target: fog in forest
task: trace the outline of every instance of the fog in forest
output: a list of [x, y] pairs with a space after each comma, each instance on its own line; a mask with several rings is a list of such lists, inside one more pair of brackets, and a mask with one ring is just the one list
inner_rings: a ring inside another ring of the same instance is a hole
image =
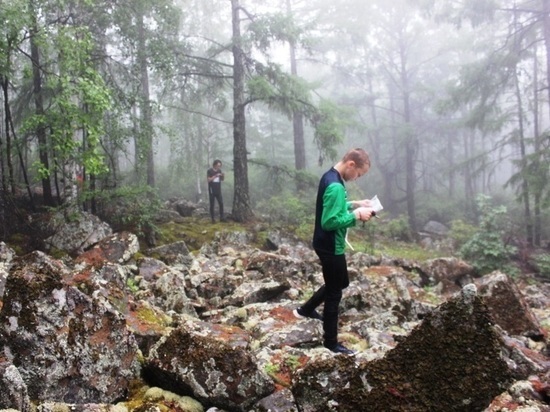
[[206, 174], [214, 159], [222, 159], [226, 177], [222, 190], [227, 209], [238, 222], [272, 213], [271, 207], [296, 199], [312, 211], [318, 177], [339, 159], [348, 148], [363, 147], [370, 153], [372, 168], [364, 178], [347, 186], [350, 196], [364, 198], [379, 195], [387, 219], [403, 218], [416, 234], [431, 219], [449, 225], [458, 219], [477, 225], [479, 195], [488, 196], [494, 205], [505, 205], [511, 217], [511, 232], [539, 246], [549, 237], [550, 80], [550, 18], [547, 1], [480, 0], [460, 3], [444, 0], [337, 1], [155, 0], [59, 4], [55, 1], [28, 2], [9, 0], [0, 3], [0, 17], [3, 21], [0, 70], [3, 88], [0, 131], [3, 193], [30, 192], [38, 187], [48, 205], [72, 201], [77, 195], [74, 183], [81, 180], [94, 198], [125, 187], [150, 189], [162, 199], [178, 197], [207, 203]]

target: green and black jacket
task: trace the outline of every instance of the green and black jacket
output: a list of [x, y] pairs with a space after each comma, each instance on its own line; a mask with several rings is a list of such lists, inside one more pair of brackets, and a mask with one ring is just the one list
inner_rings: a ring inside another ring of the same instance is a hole
[[327, 253], [331, 253], [335, 255], [341, 255], [345, 252], [347, 228], [356, 226], [356, 219], [350, 208], [350, 204], [347, 199], [347, 194], [344, 182], [339, 173], [334, 166], [321, 177], [319, 185], [316, 203], [316, 211], [315, 226], [313, 238], [313, 249]]

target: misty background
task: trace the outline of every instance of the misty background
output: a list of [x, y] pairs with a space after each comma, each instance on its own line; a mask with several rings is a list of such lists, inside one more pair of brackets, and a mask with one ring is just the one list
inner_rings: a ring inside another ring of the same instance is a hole
[[[224, 202], [234, 221], [246, 222], [298, 202], [305, 216], [312, 216], [318, 177], [352, 147], [364, 147], [371, 156], [372, 168], [366, 177], [347, 185], [350, 198], [379, 197], [384, 206], [384, 218], [403, 219], [415, 234], [431, 219], [448, 225], [459, 219], [477, 225], [477, 196], [487, 195], [495, 205], [506, 205], [512, 234], [539, 246], [548, 238], [550, 173], [550, 1], [466, 0], [461, 2], [442, 0], [307, 0], [127, 0], [109, 1], [1, 0], [0, 7], [0, 79], [2, 85], [0, 139], [3, 211], [9, 208], [14, 196], [26, 195], [33, 207], [75, 204], [94, 213], [115, 197], [146, 199], [151, 203], [174, 196], [207, 203], [206, 171], [215, 159], [221, 159], [226, 177], [223, 187]], [[4, 235], [10, 223], [3, 212]]]

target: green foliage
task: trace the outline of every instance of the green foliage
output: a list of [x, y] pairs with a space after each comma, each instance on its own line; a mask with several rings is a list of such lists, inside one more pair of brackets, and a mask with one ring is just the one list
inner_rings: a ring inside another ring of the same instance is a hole
[[463, 220], [458, 219], [452, 221], [449, 236], [454, 240], [454, 244], [457, 249], [459, 249], [469, 241], [473, 237], [477, 230], [476, 227], [463, 221]]
[[314, 227], [313, 219], [308, 219], [308, 221], [302, 223], [297, 226], [295, 230], [295, 235], [301, 240], [309, 244], [313, 235]]
[[294, 112], [301, 112], [310, 117], [311, 113], [315, 112], [315, 107], [311, 101], [310, 94], [314, 86], [299, 78], [286, 73], [279, 65], [271, 63], [267, 64], [256, 62], [254, 67], [256, 74], [249, 79], [247, 84], [250, 102], [259, 100], [265, 102], [268, 106], [285, 114], [290, 117]]
[[372, 254], [379, 253], [390, 257], [421, 261], [443, 256], [441, 252], [424, 248], [420, 245], [414, 242], [392, 241], [385, 239], [381, 239], [376, 244], [375, 250]]
[[265, 65], [257, 62], [255, 66], [257, 75], [248, 80], [249, 102], [259, 100], [265, 102], [270, 107], [290, 117], [295, 113], [301, 113], [314, 128], [314, 140], [319, 152], [319, 163], [322, 164], [325, 159], [334, 160], [337, 156], [337, 151], [335, 147], [344, 141], [344, 129], [351, 124], [351, 111], [326, 99], [322, 99], [317, 103], [312, 101], [311, 96], [314, 86], [295, 76], [290, 75], [282, 71], [280, 66], [273, 64]]
[[139, 286], [137, 281], [133, 278], [129, 277], [126, 282], [126, 284], [131, 293], [135, 294], [136, 293], [139, 291]]
[[264, 214], [268, 215], [271, 222], [281, 225], [299, 226], [305, 223], [313, 222], [314, 218], [314, 212], [311, 200], [297, 197], [290, 193], [286, 192], [271, 197], [271, 198], [260, 201], [257, 206], [257, 210]]
[[510, 271], [509, 261], [511, 256], [515, 251], [515, 248], [505, 244], [503, 240], [504, 218], [507, 212], [506, 207], [502, 206], [494, 207], [490, 204], [490, 197], [483, 195], [479, 195], [476, 200], [477, 207], [479, 212], [480, 220], [479, 226], [477, 232], [464, 244], [460, 250], [460, 254], [462, 258], [470, 262], [480, 274], [486, 274], [494, 270]]
[[318, 106], [318, 110], [311, 120], [315, 128], [314, 140], [319, 150], [320, 156], [319, 163], [322, 164], [324, 159], [334, 160], [337, 155], [335, 147], [344, 141], [343, 133], [345, 126], [349, 124], [350, 112], [336, 105], [328, 100], [323, 99]]
[[[104, 135], [103, 116], [111, 107], [111, 95], [101, 75], [93, 66], [91, 60], [94, 44], [89, 31], [85, 28], [68, 26], [59, 29], [55, 38], [55, 47], [61, 57], [59, 63], [60, 70], [58, 76], [52, 76], [46, 79], [45, 89], [53, 92], [46, 115], [36, 114], [25, 119], [22, 130], [32, 132], [40, 128], [46, 128], [51, 132], [49, 145], [57, 160], [56, 165], [59, 169], [67, 162], [73, 161], [83, 166], [90, 174], [99, 175], [107, 171], [101, 146], [101, 139]], [[53, 173], [42, 165], [37, 164], [38, 175], [43, 179]], [[86, 138], [83, 144], [81, 135]]]
[[541, 254], [534, 257], [534, 260], [538, 273], [542, 276], [546, 278], [550, 278], [550, 255], [546, 254]]
[[124, 186], [113, 190], [91, 191], [87, 191], [82, 194], [82, 201], [86, 201], [94, 197], [98, 205], [98, 215], [116, 230], [129, 230], [142, 237], [157, 231], [154, 219], [161, 207], [161, 202], [154, 189], [148, 186]]
[[266, 373], [268, 375], [272, 377], [281, 371], [279, 365], [274, 364], [270, 363], [267, 363], [264, 368], [264, 370]]
[[411, 241], [413, 238], [412, 234], [407, 217], [401, 214], [399, 217], [390, 220], [386, 222], [382, 225], [380, 225], [380, 231], [381, 235], [387, 238], [403, 241]]
[[248, 25], [248, 35], [250, 39], [256, 46], [260, 50], [266, 52], [274, 41], [287, 42], [294, 44], [298, 43], [302, 31], [288, 15], [280, 13], [262, 16], [258, 16]]
[[285, 360], [285, 365], [291, 369], [293, 371], [298, 369], [301, 365], [300, 360], [299, 362], [299, 357], [295, 355], [288, 355], [288, 356]]

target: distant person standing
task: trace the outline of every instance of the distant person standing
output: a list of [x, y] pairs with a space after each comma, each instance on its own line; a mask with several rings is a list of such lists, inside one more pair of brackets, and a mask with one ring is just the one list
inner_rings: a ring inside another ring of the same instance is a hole
[[221, 160], [217, 159], [213, 163], [212, 168], [208, 169], [207, 174], [208, 188], [210, 209], [210, 213], [212, 222], [215, 222], [215, 215], [214, 211], [215, 207], [215, 200], [217, 200], [219, 207], [220, 217], [220, 221], [225, 221], [224, 215], [222, 194], [221, 187], [221, 183], [224, 179], [224, 174], [221, 169], [222, 165]]

